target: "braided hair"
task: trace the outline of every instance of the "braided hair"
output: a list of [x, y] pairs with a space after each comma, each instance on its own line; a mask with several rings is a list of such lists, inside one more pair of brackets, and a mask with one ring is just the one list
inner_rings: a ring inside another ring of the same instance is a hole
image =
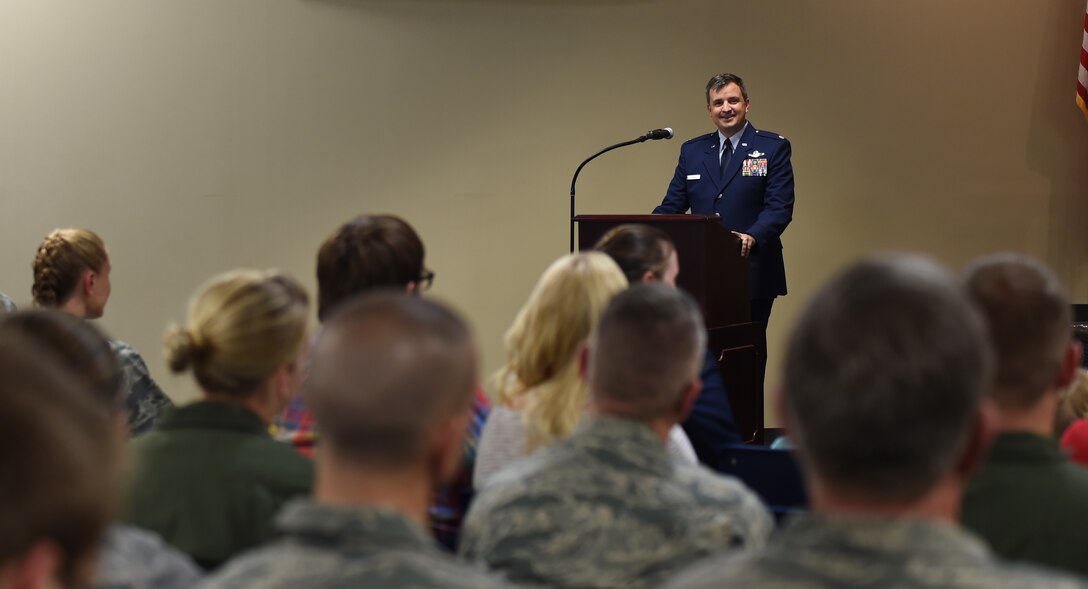
[[84, 270], [102, 271], [108, 260], [106, 249], [100, 237], [92, 231], [75, 228], [55, 229], [46, 236], [39, 246], [33, 265], [34, 278], [32, 293], [35, 304], [40, 307], [53, 308], [60, 306], [74, 294]]

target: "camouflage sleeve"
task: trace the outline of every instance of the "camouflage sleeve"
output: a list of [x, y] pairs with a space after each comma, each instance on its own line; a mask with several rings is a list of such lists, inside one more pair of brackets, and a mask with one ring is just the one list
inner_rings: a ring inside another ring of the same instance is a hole
[[111, 344], [122, 366], [124, 377], [124, 386], [126, 393], [126, 405], [129, 413], [128, 422], [130, 434], [135, 436], [148, 430], [155, 424], [162, 413], [173, 407], [173, 404], [152, 378], [142, 357], [127, 343], [114, 340]]
[[743, 535], [742, 544], [747, 548], [763, 548], [774, 530], [774, 520], [768, 509], [753, 492], [749, 491], [742, 497], [742, 504], [738, 518], [740, 531]]

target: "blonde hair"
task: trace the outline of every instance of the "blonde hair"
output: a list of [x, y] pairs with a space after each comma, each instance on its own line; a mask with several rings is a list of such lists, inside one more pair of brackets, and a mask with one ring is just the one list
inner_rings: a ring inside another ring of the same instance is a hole
[[507, 362], [495, 375], [498, 398], [505, 406], [524, 399], [522, 418], [526, 433], [525, 453], [547, 446], [569, 434], [581, 418], [587, 399], [586, 386], [579, 374], [578, 350], [590, 334], [611, 298], [629, 285], [620, 267], [607, 255], [596, 251], [564, 256], [553, 263], [543, 274], [506, 334]]
[[185, 327], [170, 326], [165, 338], [165, 352], [170, 369], [176, 374], [192, 369], [197, 381], [205, 391], [242, 398], [247, 396], [280, 367], [292, 363], [297, 356], [305, 338], [308, 314], [308, 297], [299, 283], [284, 274], [272, 271], [236, 270], [219, 275], [204, 285], [191, 300]]
[[90, 230], [76, 228], [54, 229], [47, 235], [39, 246], [33, 265], [34, 280], [32, 288], [33, 300], [37, 306], [51, 308], [59, 306], [72, 296], [76, 290], [81, 277], [86, 270], [101, 271], [109, 261], [104, 243], [99, 236]]

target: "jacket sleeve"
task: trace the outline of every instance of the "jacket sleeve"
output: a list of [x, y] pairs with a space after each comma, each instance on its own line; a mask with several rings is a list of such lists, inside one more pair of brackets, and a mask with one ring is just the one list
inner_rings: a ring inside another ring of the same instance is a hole
[[794, 203], [794, 177], [791, 160], [791, 146], [788, 140], [782, 139], [782, 144], [774, 152], [768, 163], [768, 178], [763, 199], [763, 207], [754, 223], [747, 232], [756, 238], [757, 246], [772, 242], [780, 236], [791, 221]]
[[687, 170], [686, 159], [682, 147], [674, 176], [668, 187], [667, 193], [662, 202], [652, 212], [656, 214], [682, 214], [687, 212], [690, 207], [690, 201], [688, 197], [686, 184], [687, 180]]

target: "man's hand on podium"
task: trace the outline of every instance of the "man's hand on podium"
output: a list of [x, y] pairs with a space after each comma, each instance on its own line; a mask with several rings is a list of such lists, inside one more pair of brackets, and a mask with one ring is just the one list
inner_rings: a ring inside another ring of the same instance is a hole
[[756, 245], [756, 239], [751, 235], [734, 231], [732, 233], [740, 238], [741, 246], [741, 257], [748, 257], [751, 250]]

